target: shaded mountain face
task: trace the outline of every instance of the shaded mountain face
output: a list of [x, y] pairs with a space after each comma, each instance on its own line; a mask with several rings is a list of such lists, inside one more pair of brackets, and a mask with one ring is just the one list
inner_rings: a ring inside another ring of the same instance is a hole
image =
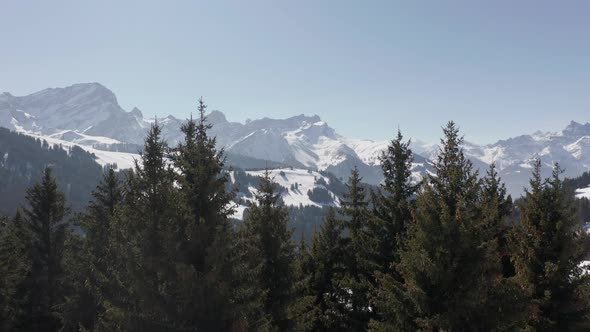
[[95, 162], [95, 156], [76, 145], [71, 147], [66, 146], [62, 147], [50, 145], [47, 141], [11, 131], [5, 128], [0, 128], [0, 214], [7, 215], [14, 215], [18, 206], [26, 206], [25, 197], [27, 189], [36, 182], [40, 180], [46, 166], [50, 166], [57, 180], [59, 188], [64, 192], [69, 205], [76, 211], [80, 211], [91, 199], [91, 191], [95, 189], [103, 174], [103, 168]]
[[[346, 179], [352, 167], [358, 167], [366, 183], [377, 184], [382, 180], [378, 157], [389, 143], [349, 138], [340, 135], [318, 116], [299, 115], [285, 119], [266, 118], [240, 123], [228, 121], [223, 113], [214, 110], [208, 116], [208, 121], [214, 125], [210, 133], [217, 138], [218, 148], [222, 147], [237, 161], [248, 160], [248, 164], [261, 164], [265, 161], [294, 167], [329, 171], [339, 178]], [[99, 83], [74, 84], [65, 88], [46, 89], [27, 96], [17, 97], [7, 93], [0, 94], [0, 126], [40, 137], [46, 137], [100, 150], [119, 151], [125, 145], [129, 151], [141, 146], [146, 132], [155, 119], [145, 118], [137, 107], [128, 113], [120, 107], [114, 94]], [[563, 131], [555, 133], [538, 133], [511, 138], [487, 145], [479, 145], [466, 142], [464, 148], [466, 154], [483, 175], [490, 163], [495, 162], [512, 195], [520, 195], [527, 184], [534, 160], [541, 157], [544, 174], [549, 175], [553, 163], [559, 162], [565, 170], [565, 176], [575, 177], [590, 167], [590, 124], [571, 122]], [[432, 169], [430, 160], [434, 160], [438, 151], [438, 145], [414, 141], [412, 147], [415, 153], [414, 176], [416, 181]], [[172, 146], [182, 139], [180, 127], [184, 120], [168, 116], [157, 120], [163, 128], [163, 136]]]
[[[64, 88], [51, 88], [40, 91], [27, 96], [16, 97], [4, 92], [0, 97], [0, 126], [16, 130], [44, 135], [51, 135], [70, 131], [72, 137], [82, 134], [91, 136], [106, 137], [120, 142], [142, 144], [145, 133], [154, 119], [144, 119], [140, 110], [136, 108], [131, 112], [124, 111], [119, 105], [113, 92], [98, 83], [87, 83], [83, 84], [77, 84]], [[164, 127], [164, 131], [170, 133], [170, 137], [175, 138], [179, 137], [178, 128], [181, 122], [173, 117], [167, 117], [159, 121]]]

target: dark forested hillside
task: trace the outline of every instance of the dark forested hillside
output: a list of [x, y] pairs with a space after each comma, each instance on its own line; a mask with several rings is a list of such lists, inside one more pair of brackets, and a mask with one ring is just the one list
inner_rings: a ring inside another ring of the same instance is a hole
[[574, 190], [587, 187], [590, 186], [590, 172], [585, 172], [580, 175], [580, 176], [572, 178], [566, 178], [564, 181], [564, 186], [565, 188], [570, 190]]
[[96, 187], [103, 173], [103, 167], [95, 162], [94, 156], [78, 147], [66, 148], [58, 146], [51, 146], [47, 142], [24, 135], [13, 132], [5, 128], [0, 128], [0, 211], [6, 214], [13, 215], [18, 205], [24, 202], [25, 192], [27, 188], [40, 179], [45, 167], [51, 167], [56, 178], [59, 188], [65, 193], [68, 203], [76, 210], [85, 207], [89, 200], [91, 191]]

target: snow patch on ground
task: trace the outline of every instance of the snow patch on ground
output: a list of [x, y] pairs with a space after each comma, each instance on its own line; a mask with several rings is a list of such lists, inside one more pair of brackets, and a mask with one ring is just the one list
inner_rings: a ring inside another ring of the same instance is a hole
[[588, 187], [586, 188], [576, 189], [575, 194], [576, 198], [585, 198], [590, 199], [590, 187]]
[[[275, 169], [269, 171], [272, 179], [278, 184], [288, 189], [288, 191], [282, 193], [282, 198], [285, 204], [289, 206], [297, 206], [301, 205], [306, 206], [316, 206], [320, 207], [324, 205], [314, 202], [308, 197], [307, 192], [319, 186], [316, 181], [321, 178], [328, 184], [330, 179], [317, 172], [300, 169], [294, 169], [286, 168], [284, 169]], [[263, 176], [265, 171], [247, 171], [248, 174], [254, 176]], [[339, 206], [339, 202], [334, 193], [330, 192], [330, 193], [335, 199], [334, 206]], [[297, 183], [297, 189], [291, 191], [291, 185]]]
[[[326, 184], [330, 184], [330, 179], [315, 171], [310, 171], [303, 169], [282, 168], [278, 169], [269, 170], [270, 177], [279, 185], [289, 190], [282, 192], [281, 197], [286, 206], [318, 206], [316, 207], [330, 206], [339, 207], [340, 203], [338, 198], [333, 192], [328, 191], [333, 198], [333, 203], [329, 204], [322, 204], [312, 201], [307, 194], [308, 191], [318, 187], [322, 187], [324, 185], [316, 184], [317, 180], [322, 179]], [[251, 186], [246, 190], [252, 194], [252, 198], [240, 194], [240, 204], [233, 205], [236, 209], [232, 217], [238, 219], [243, 219], [244, 212], [250, 204], [255, 202], [254, 196], [257, 192], [256, 188]], [[264, 175], [264, 170], [258, 171], [246, 171], [247, 174], [259, 177]], [[235, 183], [235, 178], [232, 171], [230, 175], [231, 183]], [[296, 185], [297, 189], [291, 187]]]
[[134, 167], [134, 160], [140, 158], [139, 154], [120, 152], [105, 151], [96, 149], [91, 146], [86, 145], [76, 142], [84, 142], [93, 141], [108, 144], [118, 143], [119, 141], [110, 138], [86, 135], [78, 133], [74, 133], [81, 136], [79, 138], [74, 140], [73, 142], [60, 139], [67, 132], [72, 132], [70, 131], [63, 131], [49, 136], [41, 135], [24, 130], [21, 127], [17, 132], [36, 138], [47, 141], [47, 144], [61, 146], [65, 148], [69, 148], [76, 146], [96, 156], [96, 162], [103, 166], [117, 164], [117, 169], [129, 169]]

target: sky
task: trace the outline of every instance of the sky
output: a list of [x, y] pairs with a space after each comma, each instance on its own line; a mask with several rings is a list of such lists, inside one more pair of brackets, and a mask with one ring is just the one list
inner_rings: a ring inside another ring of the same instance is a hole
[[196, 109], [196, 100], [202, 96], [210, 109], [223, 111], [231, 122], [264, 117], [283, 118], [300, 114], [318, 115], [344, 136], [380, 140], [392, 138], [399, 127], [406, 136], [434, 143], [442, 135], [441, 127], [450, 119], [458, 123], [467, 140], [478, 143], [491, 143], [497, 140], [540, 130], [559, 131], [571, 121], [590, 122], [590, 1], [509, 0], [487, 1], [459, 0], [437, 1], [320, 1], [314, 0], [270, 1], [158, 1], [0, 0], [0, 90], [22, 96], [49, 87], [62, 87], [83, 82], [99, 82], [113, 91], [122, 107], [128, 111], [137, 106], [147, 117], [172, 115], [185, 118]]

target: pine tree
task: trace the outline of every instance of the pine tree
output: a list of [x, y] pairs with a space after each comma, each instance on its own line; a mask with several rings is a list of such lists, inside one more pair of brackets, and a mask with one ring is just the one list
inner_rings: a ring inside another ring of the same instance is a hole
[[529, 292], [532, 302], [527, 324], [538, 331], [571, 330], [579, 328], [578, 324], [585, 319], [589, 309], [589, 302], [583, 292], [587, 291], [589, 279], [580, 265], [587, 253], [586, 236], [577, 220], [572, 198], [564, 188], [560, 175], [562, 171], [559, 165], [555, 165], [551, 178], [544, 181], [541, 176], [541, 162], [537, 160], [530, 183], [530, 189], [526, 190], [524, 198], [519, 206], [521, 213], [521, 221], [519, 227], [515, 229], [511, 242], [514, 253], [512, 257], [516, 270], [516, 278], [520, 285]]
[[[399, 261], [400, 252], [406, 239], [408, 227], [411, 221], [412, 200], [419, 186], [412, 183], [411, 170], [413, 159], [413, 154], [410, 148], [410, 141], [405, 142], [399, 129], [397, 136], [388, 146], [381, 156], [381, 165], [383, 172], [384, 180], [377, 192], [372, 192], [373, 213], [375, 217], [370, 228], [372, 238], [378, 239], [378, 254], [376, 260], [378, 268], [375, 274], [376, 279], [372, 299], [372, 305], [376, 314], [371, 324], [373, 329], [398, 329], [405, 330], [409, 327], [403, 324], [407, 321], [408, 312], [403, 320], [395, 317], [396, 310], [409, 307], [408, 303], [395, 302], [402, 294], [401, 284], [403, 280], [398, 272], [394, 267]], [[394, 325], [398, 323], [402, 325]]]
[[492, 302], [489, 288], [495, 286], [490, 280], [499, 276], [487, 272], [490, 268], [497, 269], [486, 244], [491, 240], [480, 234], [479, 227], [481, 223], [481, 208], [479, 207], [480, 181], [476, 172], [472, 170], [472, 164], [465, 156], [461, 147], [463, 141], [454, 123], [450, 122], [444, 130], [444, 137], [441, 150], [433, 166], [437, 176], [430, 176], [422, 191], [417, 196], [414, 220], [409, 229], [407, 242], [402, 250], [399, 263], [396, 267], [399, 272], [403, 282], [392, 281], [390, 293], [381, 294], [381, 298], [391, 298], [391, 304], [387, 307], [384, 323], [372, 326], [377, 330], [392, 328], [398, 330], [462, 330], [468, 327], [473, 330], [490, 330], [501, 329], [510, 324], [505, 322], [491, 322], [488, 317], [499, 307]]
[[494, 163], [492, 163], [482, 181], [479, 206], [481, 210], [481, 217], [476, 226], [474, 234], [480, 241], [479, 248], [484, 255], [482, 262], [483, 283], [487, 283], [486, 289], [480, 291], [480, 297], [487, 303], [482, 309], [484, 313], [480, 315], [480, 326], [495, 326], [495, 330], [512, 330], [522, 327], [527, 313], [527, 307], [528, 301], [525, 294], [514, 278], [514, 268], [511, 262], [510, 251], [508, 244], [508, 236], [510, 229], [508, 218], [512, 211], [512, 202], [511, 197], [506, 195], [506, 187], [499, 177]]
[[248, 317], [250, 328], [255, 331], [266, 330], [285, 330], [292, 325], [288, 316], [288, 311], [293, 294], [293, 279], [295, 254], [291, 239], [291, 232], [288, 228], [288, 209], [281, 203], [280, 196], [268, 171], [260, 179], [258, 190], [255, 195], [256, 203], [251, 206], [240, 235], [241, 244], [244, 248], [245, 253], [242, 258], [246, 263], [249, 269], [255, 273], [256, 294], [260, 294], [262, 298], [262, 304], [255, 317]]
[[369, 226], [371, 215], [368, 208], [369, 204], [367, 199], [366, 190], [361, 183], [362, 179], [359, 174], [357, 167], [352, 170], [346, 187], [347, 191], [342, 198], [340, 212], [343, 216], [343, 226], [348, 232], [348, 236], [343, 241], [345, 257], [344, 262], [346, 269], [345, 274], [341, 281], [341, 286], [346, 290], [347, 298], [343, 301], [351, 307], [346, 314], [345, 323], [348, 330], [366, 330], [371, 314], [368, 295], [370, 294], [374, 280], [373, 273], [378, 268], [374, 262], [378, 245], [374, 239], [370, 237]]
[[319, 309], [316, 305], [316, 298], [312, 289], [313, 267], [313, 260], [305, 241], [303, 232], [300, 241], [297, 247], [297, 251], [294, 274], [295, 278], [293, 299], [290, 310], [290, 315], [294, 323], [293, 331], [311, 331], [317, 326], [319, 319]]
[[78, 224], [85, 237], [81, 238], [75, 236], [69, 237], [66, 246], [66, 268], [70, 292], [66, 302], [62, 307], [62, 313], [64, 321], [64, 330], [77, 330], [81, 327], [91, 330], [98, 322], [100, 317], [105, 311], [100, 299], [111, 291], [109, 282], [110, 276], [109, 269], [117, 253], [110, 251], [111, 233], [111, 226], [116, 210], [122, 202], [123, 198], [122, 185], [114, 170], [110, 167], [92, 194], [93, 198], [84, 214], [78, 216]]
[[174, 259], [178, 254], [174, 250], [180, 237], [177, 233], [178, 223], [178, 196], [174, 187], [175, 179], [175, 174], [166, 157], [168, 150], [167, 142], [161, 137], [161, 126], [156, 122], [151, 128], [146, 138], [140, 164], [136, 162], [134, 174], [128, 178], [127, 192], [121, 213], [124, 222], [133, 236], [131, 240], [132, 248], [139, 257], [141, 264], [140, 268], [131, 272], [135, 290], [139, 298], [139, 305], [137, 309], [138, 319], [143, 326], [155, 326], [159, 328], [168, 327], [173, 324], [170, 312], [169, 297], [173, 287], [174, 273]]
[[93, 198], [88, 207], [88, 213], [82, 225], [90, 251], [94, 257], [99, 258], [104, 256], [108, 247], [104, 245], [109, 242], [109, 237], [112, 218], [115, 216], [115, 210], [123, 200], [123, 188], [114, 170], [110, 168], [105, 175], [101, 182], [92, 193]]
[[31, 329], [29, 318], [31, 307], [27, 306], [29, 295], [31, 264], [30, 248], [31, 234], [23, 219], [20, 209], [14, 218], [0, 217], [0, 331], [23, 330]]
[[205, 117], [206, 105], [199, 99], [199, 119], [197, 123], [191, 118], [180, 128], [184, 135], [184, 141], [173, 150], [170, 157], [178, 173], [176, 178], [182, 202], [187, 211], [187, 217], [179, 226], [183, 237], [180, 242], [182, 261], [188, 265], [183, 269], [184, 279], [197, 279], [193, 282], [186, 284], [182, 296], [192, 296], [183, 300], [178, 312], [189, 327], [198, 329], [211, 330], [230, 329], [237, 320], [238, 315], [232, 298], [235, 292], [234, 235], [229, 218], [234, 212], [231, 203], [234, 193], [225, 191], [229, 178], [229, 173], [224, 170], [225, 159], [223, 150], [218, 151], [215, 146], [217, 141], [207, 135], [211, 126]]
[[296, 305], [298, 309], [296, 319], [297, 330], [314, 331], [332, 331], [345, 330], [348, 312], [347, 305], [349, 298], [349, 293], [342, 284], [346, 269], [344, 262], [344, 245], [342, 235], [343, 227], [341, 222], [336, 217], [335, 209], [330, 209], [319, 232], [314, 235], [309, 256], [303, 255], [302, 274], [310, 277], [304, 279], [304, 283], [301, 287], [303, 290], [298, 298]]
[[397, 137], [390, 142], [386, 151], [383, 152], [380, 158], [384, 179], [377, 192], [372, 192], [373, 213], [376, 217], [378, 225], [377, 231], [371, 235], [379, 240], [379, 251], [378, 264], [383, 268], [381, 272], [395, 272], [390, 270], [391, 264], [397, 261], [398, 252], [405, 238], [408, 225], [411, 220], [411, 204], [410, 200], [416, 193], [418, 186], [412, 182], [412, 176], [413, 151], [409, 148], [410, 141], [404, 142], [402, 132], [398, 130]]
[[63, 255], [67, 224], [64, 219], [69, 211], [65, 203], [65, 195], [59, 191], [56, 182], [52, 175], [51, 168], [47, 167], [44, 172], [41, 182], [34, 185], [27, 191], [26, 199], [28, 203], [28, 207], [24, 209], [25, 220], [31, 232], [31, 255], [32, 259], [31, 274], [31, 286], [29, 299], [31, 307], [30, 323], [33, 330], [54, 331], [60, 327], [61, 323], [56, 311], [56, 306], [62, 303], [63, 267]]
[[514, 268], [510, 262], [510, 251], [508, 247], [508, 239], [509, 227], [507, 219], [512, 212], [513, 205], [511, 196], [507, 194], [505, 185], [498, 176], [495, 163], [491, 163], [486, 175], [483, 179], [481, 196], [482, 218], [481, 230], [485, 237], [496, 240], [497, 249], [503, 266], [502, 271], [503, 277], [511, 277], [514, 273]]
[[113, 176], [107, 176], [102, 187], [95, 193], [95, 203], [88, 208], [94, 218], [107, 218], [100, 222], [90, 222], [88, 226], [90, 231], [89, 244], [91, 252], [93, 238], [98, 239], [105, 234], [107, 238], [105, 251], [106, 259], [103, 265], [109, 273], [108, 278], [101, 278], [100, 267], [96, 269], [99, 282], [104, 282], [99, 288], [102, 311], [98, 324], [98, 329], [107, 330], [172, 330], [182, 323], [176, 320], [174, 306], [173, 295], [176, 290], [176, 259], [179, 255], [175, 250], [180, 237], [178, 233], [177, 218], [182, 209], [177, 204], [179, 200], [175, 194], [173, 169], [166, 162], [167, 144], [161, 137], [161, 129], [156, 122], [149, 130], [140, 159], [136, 161], [134, 171], [128, 174], [126, 182], [121, 189]]

